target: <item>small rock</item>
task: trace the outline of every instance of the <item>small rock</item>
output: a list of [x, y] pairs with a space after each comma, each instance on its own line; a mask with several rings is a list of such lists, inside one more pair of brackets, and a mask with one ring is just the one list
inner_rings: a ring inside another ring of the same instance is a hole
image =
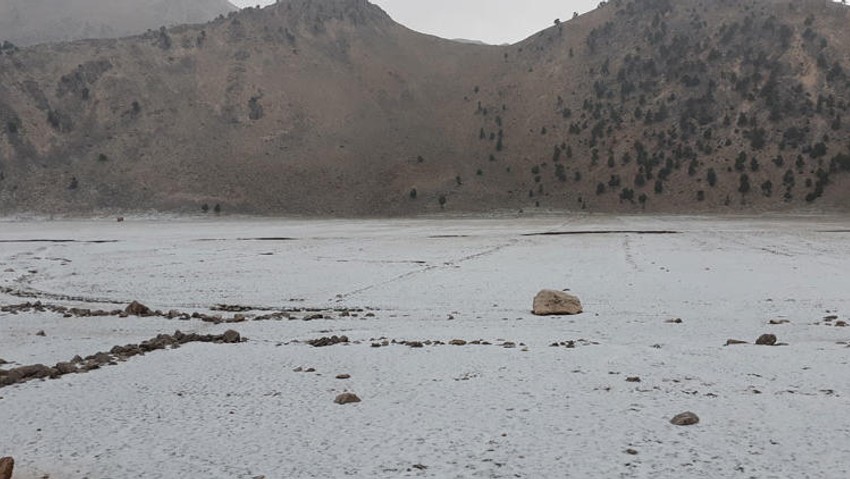
[[236, 331], [232, 330], [228, 330], [222, 334], [222, 342], [227, 343], [237, 343], [241, 341], [241, 334]]
[[822, 318], [826, 321], [830, 321], [838, 319], [838, 316], [836, 315], [829, 315]]
[[683, 320], [680, 318], [677, 318], [673, 319], [669, 319], [664, 322], [668, 323], [679, 324], [683, 323]]
[[11, 479], [13, 473], [15, 461], [12, 457], [4, 457], [0, 459], [0, 479]]
[[352, 393], [343, 393], [338, 395], [334, 401], [336, 404], [345, 405], [343, 404], [356, 403], [361, 402], [361, 400], [356, 394]]
[[628, 377], [626, 378], [626, 382], [630, 382], [637, 383], [641, 382], [641, 381], [640, 377], [634, 376], [630, 377]]
[[836, 327], [847, 327], [848, 325], [849, 324], [845, 321], [841, 320], [842, 321], [837, 321], [835, 324]]
[[77, 367], [73, 364], [69, 362], [60, 362], [55, 365], [55, 369], [57, 369], [60, 374], [69, 374], [77, 372]]
[[545, 289], [539, 292], [535, 297], [533, 303], [533, 314], [542, 316], [549, 315], [574, 315], [582, 313], [583, 309], [579, 298], [573, 295], [561, 291]]
[[747, 344], [749, 342], [740, 340], [732, 339], [728, 339], [726, 343], [726, 346], [732, 345]]
[[419, 341], [410, 341], [406, 343], [406, 345], [412, 348], [420, 348], [424, 347], [423, 343]]
[[502, 345], [503, 348], [508, 348], [508, 349], [517, 347], [515, 346], [517, 345], [513, 342], [504, 342]]
[[677, 415], [673, 417], [670, 421], [671, 424], [679, 426], [686, 426], [698, 424], [700, 420], [698, 416], [694, 413], [689, 411]]
[[769, 322], [770, 325], [779, 325], [786, 324], [790, 323], [790, 321], [786, 319], [771, 319]]
[[148, 316], [152, 315], [151, 309], [137, 301], [134, 301], [125, 308], [124, 312], [129, 315], [142, 316]]
[[46, 335], [45, 331], [41, 330], [34, 334], [37, 336], [45, 337]]
[[777, 343], [777, 337], [772, 334], [762, 334], [756, 341], [755, 345], [765, 345], [772, 346]]
[[460, 339], [454, 339], [449, 342], [450, 345], [459, 346], [463, 346], [467, 344], [467, 341]]
[[348, 374], [340, 374], [336, 376], [336, 379], [344, 380], [345, 379], [350, 379], [351, 376]]
[[626, 453], [630, 455], [638, 455], [638, 451], [632, 448], [629, 448], [625, 450]]

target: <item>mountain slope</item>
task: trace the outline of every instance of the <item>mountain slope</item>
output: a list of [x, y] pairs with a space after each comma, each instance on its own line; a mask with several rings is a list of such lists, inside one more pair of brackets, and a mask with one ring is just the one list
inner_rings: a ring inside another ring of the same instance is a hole
[[756, 211], [808, 207], [847, 207], [850, 163], [850, 58], [847, 8], [827, 2], [615, 0], [588, 14], [555, 26], [511, 47], [466, 45], [416, 33], [394, 23], [383, 11], [363, 0], [287, 0], [261, 10], [249, 9], [203, 26], [180, 27], [126, 39], [39, 46], [0, 55], [0, 173], [0, 208], [5, 211], [89, 211], [93, 208], [196, 210], [203, 204], [221, 204], [225, 211], [349, 215], [465, 211], [535, 207], [619, 211]]
[[87, 38], [113, 38], [141, 33], [149, 29], [158, 29], [162, 26], [206, 22], [220, 15], [236, 11], [235, 7], [226, 0], [0, 0], [0, 41], [9, 41], [20, 46], [51, 42], [69, 41]]

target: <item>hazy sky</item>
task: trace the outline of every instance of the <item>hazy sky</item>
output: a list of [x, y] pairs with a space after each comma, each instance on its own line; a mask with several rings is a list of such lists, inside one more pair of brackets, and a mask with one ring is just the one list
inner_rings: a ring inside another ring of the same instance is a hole
[[[569, 20], [574, 12], [583, 13], [593, 9], [598, 5], [600, 0], [370, 0], [382, 8], [398, 22], [414, 30], [447, 38], [460, 38], [478, 40], [493, 44], [512, 43], [519, 41], [553, 24], [554, 19]], [[230, 0], [239, 7], [271, 4], [274, 0]]]

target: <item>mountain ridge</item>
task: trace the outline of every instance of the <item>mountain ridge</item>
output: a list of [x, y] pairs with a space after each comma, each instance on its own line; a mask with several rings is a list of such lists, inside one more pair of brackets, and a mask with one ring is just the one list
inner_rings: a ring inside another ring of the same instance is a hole
[[162, 26], [172, 27], [179, 24], [208, 22], [219, 15], [225, 15], [238, 9], [226, 0], [112, 0], [105, 2], [101, 0], [0, 0], [0, 42], [7, 41], [20, 46], [27, 46], [35, 44], [101, 38], [114, 38], [142, 33], [149, 29], [158, 29]]
[[130, 38], [38, 46], [0, 55], [0, 120], [7, 126], [0, 136], [0, 211], [84, 212], [102, 208], [196, 211], [216, 203], [228, 212], [360, 216], [540, 208], [605, 212], [784, 211], [810, 207], [847, 209], [850, 167], [850, 134], [845, 116], [850, 102], [850, 54], [837, 46], [849, 44], [846, 7], [826, 2], [657, 0], [613, 1], [590, 13], [546, 29], [518, 44], [507, 46], [468, 45], [419, 34], [393, 22], [381, 9], [362, 0], [289, 0], [261, 9], [250, 8], [204, 25], [180, 26]]

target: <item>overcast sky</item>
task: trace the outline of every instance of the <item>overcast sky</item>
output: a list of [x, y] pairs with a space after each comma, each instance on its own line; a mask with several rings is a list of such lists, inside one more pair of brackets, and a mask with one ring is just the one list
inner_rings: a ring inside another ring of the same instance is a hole
[[[398, 22], [414, 30], [452, 39], [459, 38], [484, 41], [492, 44], [515, 43], [553, 24], [554, 19], [567, 20], [572, 17], [573, 12], [584, 13], [598, 6], [599, 0], [370, 0], [382, 8]], [[230, 0], [239, 7], [272, 4], [274, 0]]]

